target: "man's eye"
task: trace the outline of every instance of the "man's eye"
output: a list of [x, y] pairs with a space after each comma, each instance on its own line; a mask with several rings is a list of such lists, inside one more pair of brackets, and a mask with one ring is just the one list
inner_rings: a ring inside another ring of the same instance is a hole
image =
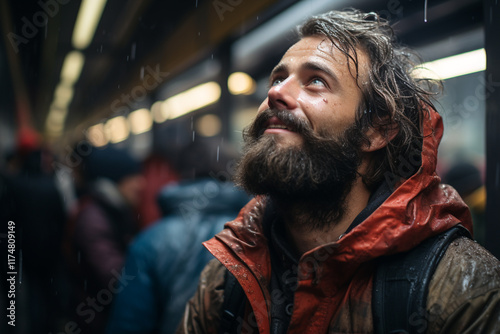
[[273, 80], [272, 79], [271, 86], [274, 86], [278, 85], [283, 82], [283, 79], [281, 78], [277, 78]]
[[326, 85], [324, 81], [322, 79], [318, 78], [315, 78], [311, 80], [310, 84], [315, 85], [320, 85], [324, 86]]

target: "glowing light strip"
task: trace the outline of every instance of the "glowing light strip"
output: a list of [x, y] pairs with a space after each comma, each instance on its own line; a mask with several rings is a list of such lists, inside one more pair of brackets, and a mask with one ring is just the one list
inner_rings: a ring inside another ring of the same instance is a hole
[[486, 57], [485, 48], [476, 50], [448, 57], [425, 63], [417, 67], [414, 71], [414, 76], [421, 78], [425, 77], [430, 78], [440, 79], [444, 80], [485, 70], [486, 68]]
[[72, 37], [72, 42], [74, 47], [81, 50], [87, 48], [93, 38], [96, 29], [107, 1], [105, 0], [83, 0], [80, 6]]
[[199, 109], [212, 104], [219, 100], [221, 93], [221, 89], [218, 83], [214, 82], [208, 82], [192, 88], [167, 99], [161, 105], [161, 117], [155, 116], [156, 121], [157, 120], [165, 119], [164, 120], [177, 118], [195, 110]]

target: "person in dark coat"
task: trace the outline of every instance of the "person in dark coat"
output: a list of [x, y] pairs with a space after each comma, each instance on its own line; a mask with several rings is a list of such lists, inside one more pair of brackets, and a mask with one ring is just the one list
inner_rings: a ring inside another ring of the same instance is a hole
[[[0, 231], [0, 248], [2, 256], [1, 264], [4, 269], [0, 277], [0, 292], [5, 300], [0, 302], [0, 306], [5, 310], [11, 300], [16, 302], [16, 328], [0, 325], [0, 333], [29, 332], [37, 331], [47, 333], [54, 329], [61, 313], [62, 303], [60, 285], [62, 281], [60, 247], [66, 215], [63, 196], [59, 190], [57, 181], [50, 163], [54, 157], [48, 150], [39, 147], [28, 150], [20, 146], [8, 158], [8, 165], [0, 171], [0, 214], [3, 227]], [[12, 276], [6, 272], [16, 272], [16, 288], [13, 295], [6, 280]], [[8, 263], [13, 265], [13, 270], [6, 270]], [[15, 245], [15, 249], [8, 248], [8, 244]], [[13, 238], [9, 243], [8, 231]], [[12, 319], [6, 318], [5, 324]], [[15, 296], [12, 300], [8, 295]], [[4, 314], [11, 313], [7, 310]]]
[[87, 194], [81, 197], [77, 210], [68, 226], [66, 250], [71, 273], [74, 290], [74, 307], [70, 316], [82, 331], [81, 333], [90, 333], [94, 334], [103, 333], [110, 306], [117, 292], [128, 280], [121, 272], [127, 247], [138, 230], [138, 220], [135, 211], [139, 203], [144, 185], [140, 162], [124, 151], [108, 147], [104, 149], [94, 149], [83, 164], [84, 175], [88, 183]]
[[106, 334], [143, 333], [173, 333], [181, 319], [186, 302], [195, 292], [199, 275], [204, 267], [213, 257], [202, 245], [203, 241], [207, 240], [223, 229], [224, 223], [236, 217], [242, 205], [246, 204], [250, 199], [244, 192], [234, 187], [229, 181], [233, 162], [224, 151], [224, 147], [199, 143], [204, 139], [198, 139], [194, 144], [183, 150], [180, 160], [179, 170], [183, 181], [173, 185], [167, 185], [160, 194], [159, 201], [164, 217], [140, 234], [130, 248], [124, 268], [124, 274], [136, 277], [117, 295]]

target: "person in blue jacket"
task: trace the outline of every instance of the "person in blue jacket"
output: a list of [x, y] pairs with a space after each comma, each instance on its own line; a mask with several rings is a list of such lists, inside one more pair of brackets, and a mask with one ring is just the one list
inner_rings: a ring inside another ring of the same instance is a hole
[[162, 219], [141, 233], [130, 247], [122, 273], [128, 276], [127, 285], [115, 295], [111, 317], [107, 327], [107, 334], [150, 333], [173, 333], [181, 320], [185, 305], [197, 288], [198, 278], [203, 268], [214, 257], [202, 246], [202, 242], [207, 240], [223, 229], [223, 225], [237, 216], [242, 206], [250, 200], [247, 194], [235, 187], [229, 180], [234, 162], [221, 146], [206, 144], [198, 140], [189, 147], [183, 150], [180, 160], [179, 170], [182, 181], [174, 185], [170, 184], [163, 188], [159, 196], [159, 202], [162, 212]]

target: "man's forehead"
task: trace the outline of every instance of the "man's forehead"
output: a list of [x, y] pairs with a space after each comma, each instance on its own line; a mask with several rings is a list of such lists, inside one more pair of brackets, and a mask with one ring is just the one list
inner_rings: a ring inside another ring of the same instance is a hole
[[339, 52], [329, 39], [323, 36], [309, 36], [301, 39], [290, 47], [285, 53], [282, 58], [284, 58], [293, 54], [308, 54], [312, 56], [315, 55], [326, 58], [330, 60], [338, 58], [337, 51]]
[[[315, 35], [317, 36], [308, 36], [301, 39], [290, 47], [283, 56], [280, 64], [287, 61], [289, 58], [300, 57], [306, 57], [315, 58], [321, 61], [325, 61], [333, 65], [334, 67], [347, 69], [347, 63], [349, 60], [349, 67], [354, 78], [355, 76], [355, 65], [352, 59], [348, 57], [333, 44], [332, 41], [325, 36]], [[368, 72], [368, 65], [369, 59], [365, 52], [361, 48], [356, 48], [357, 57], [351, 51], [351, 56], [357, 59], [361, 78]]]

